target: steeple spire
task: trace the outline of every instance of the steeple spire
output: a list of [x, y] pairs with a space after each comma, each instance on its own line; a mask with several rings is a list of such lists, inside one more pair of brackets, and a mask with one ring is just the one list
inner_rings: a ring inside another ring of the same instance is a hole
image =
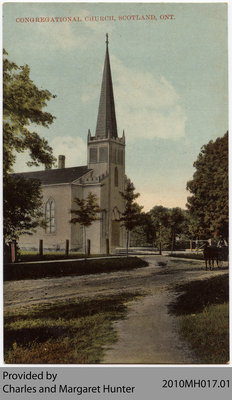
[[106, 34], [106, 51], [104, 67], [99, 105], [97, 123], [96, 130], [96, 134], [95, 134], [97, 138], [117, 138], [117, 125], [116, 120], [114, 100], [112, 80], [111, 73], [110, 62], [108, 48], [109, 41], [108, 38], [108, 34]]

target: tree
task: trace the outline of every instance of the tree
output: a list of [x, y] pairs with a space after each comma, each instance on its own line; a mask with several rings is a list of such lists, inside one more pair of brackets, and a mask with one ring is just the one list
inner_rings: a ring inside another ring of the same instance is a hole
[[133, 242], [135, 246], [141, 246], [154, 245], [154, 243], [156, 236], [156, 230], [153, 224], [153, 222], [150, 214], [148, 213], [142, 212], [140, 216], [138, 221], [139, 223], [132, 231], [130, 237], [130, 242]]
[[138, 193], [134, 193], [135, 189], [133, 183], [129, 181], [126, 186], [125, 191], [126, 192], [120, 192], [120, 193], [123, 198], [125, 202], [125, 207], [124, 211], [121, 215], [120, 219], [119, 219], [125, 227], [126, 228], [127, 238], [126, 251], [128, 257], [128, 249], [129, 245], [130, 233], [133, 229], [135, 226], [139, 225], [140, 221], [141, 211], [143, 207], [141, 206], [137, 203], [134, 201], [141, 195]]
[[150, 210], [149, 214], [151, 217], [156, 234], [155, 235], [157, 247], [161, 242], [163, 247], [173, 250], [175, 249], [176, 241], [176, 237], [181, 235], [186, 234], [187, 230], [188, 217], [187, 216], [186, 211], [178, 207], [172, 208], [171, 209], [161, 206], [155, 206]]
[[176, 237], [177, 235], [182, 233], [183, 231], [183, 224], [186, 218], [184, 213], [182, 209], [178, 207], [174, 207], [176, 208], [172, 208], [169, 212], [169, 221], [171, 232], [171, 250], [173, 251], [175, 248], [176, 241]]
[[16, 176], [8, 175], [4, 180], [4, 208], [3, 212], [4, 218], [4, 235], [5, 239], [17, 239], [22, 234], [34, 231], [37, 226], [45, 227], [46, 225], [43, 219], [43, 212], [41, 207], [42, 201], [42, 197], [40, 189], [40, 182], [37, 180], [27, 180], [20, 176]]
[[164, 207], [160, 205], [161, 206], [156, 206], [151, 209], [149, 213], [150, 216], [155, 230], [155, 237], [156, 245], [161, 247], [161, 242], [163, 247], [169, 247], [170, 241], [169, 217], [169, 215], [168, 208]]
[[41, 191], [39, 183], [31, 180], [27, 181], [22, 177], [11, 175], [16, 158], [16, 153], [29, 150], [31, 161], [27, 162], [29, 166], [34, 165], [44, 164], [47, 168], [51, 167], [55, 160], [52, 154], [52, 150], [47, 141], [39, 136], [36, 132], [30, 130], [31, 124], [38, 126], [49, 127], [53, 122], [55, 117], [49, 113], [42, 110], [50, 99], [55, 97], [47, 90], [39, 90], [30, 78], [30, 68], [26, 65], [18, 67], [14, 62], [10, 62], [7, 58], [7, 53], [4, 49], [3, 68], [3, 176], [4, 180], [3, 184], [4, 196], [4, 235], [5, 239], [9, 237], [17, 238], [21, 233], [30, 233], [30, 231], [41, 223], [41, 213], [40, 208], [42, 199], [41, 195]]
[[222, 137], [220, 137], [213, 141], [212, 140], [201, 148], [201, 151], [194, 165], [196, 171], [193, 176], [193, 179], [187, 183], [187, 188], [192, 195], [188, 200], [187, 206], [194, 222], [194, 229], [199, 238], [203, 238], [210, 235], [221, 235], [227, 239], [228, 237], [228, 132]]
[[71, 218], [70, 223], [74, 224], [78, 223], [83, 227], [84, 235], [85, 255], [87, 255], [86, 236], [86, 228], [92, 225], [93, 222], [99, 219], [98, 214], [102, 211], [99, 206], [97, 200], [97, 196], [91, 192], [90, 191], [86, 199], [81, 199], [77, 197], [72, 201], [79, 207], [76, 209], [71, 209], [71, 213], [75, 215], [76, 216]]

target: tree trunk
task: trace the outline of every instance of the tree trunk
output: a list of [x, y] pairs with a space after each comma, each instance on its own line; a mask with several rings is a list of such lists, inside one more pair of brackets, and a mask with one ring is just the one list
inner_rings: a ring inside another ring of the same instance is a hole
[[69, 241], [67, 238], [66, 243], [65, 251], [65, 255], [68, 259], [69, 253]]
[[84, 246], [85, 256], [85, 260], [87, 257], [87, 252], [86, 237], [86, 228], [87, 227], [83, 226], [84, 232]]
[[160, 239], [159, 248], [159, 255], [162, 255], [162, 243]]
[[129, 230], [127, 230], [127, 237], [126, 250], [126, 255], [128, 258], [128, 254], [129, 240]]
[[192, 244], [193, 246], [193, 241], [191, 239], [190, 242], [190, 250], [192, 253], [193, 247]]
[[175, 245], [175, 230], [173, 230], [172, 234], [172, 238], [171, 251], [174, 251]]
[[89, 238], [87, 241], [87, 253], [88, 257], [90, 257], [91, 249], [91, 242]]

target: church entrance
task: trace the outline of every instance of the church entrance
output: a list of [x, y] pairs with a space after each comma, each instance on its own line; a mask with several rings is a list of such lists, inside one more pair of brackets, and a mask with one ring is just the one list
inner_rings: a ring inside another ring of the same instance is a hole
[[116, 247], [120, 246], [120, 222], [118, 221], [112, 221], [111, 238], [111, 242], [112, 246]]

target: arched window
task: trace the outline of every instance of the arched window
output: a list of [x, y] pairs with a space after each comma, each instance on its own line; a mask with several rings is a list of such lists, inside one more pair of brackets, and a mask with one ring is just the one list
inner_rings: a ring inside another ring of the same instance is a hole
[[118, 169], [119, 168], [115, 167], [114, 174], [114, 183], [117, 188], [118, 186]]
[[46, 228], [46, 233], [54, 233], [56, 229], [55, 220], [55, 201], [52, 199], [50, 199], [46, 202], [45, 207], [45, 212]]

